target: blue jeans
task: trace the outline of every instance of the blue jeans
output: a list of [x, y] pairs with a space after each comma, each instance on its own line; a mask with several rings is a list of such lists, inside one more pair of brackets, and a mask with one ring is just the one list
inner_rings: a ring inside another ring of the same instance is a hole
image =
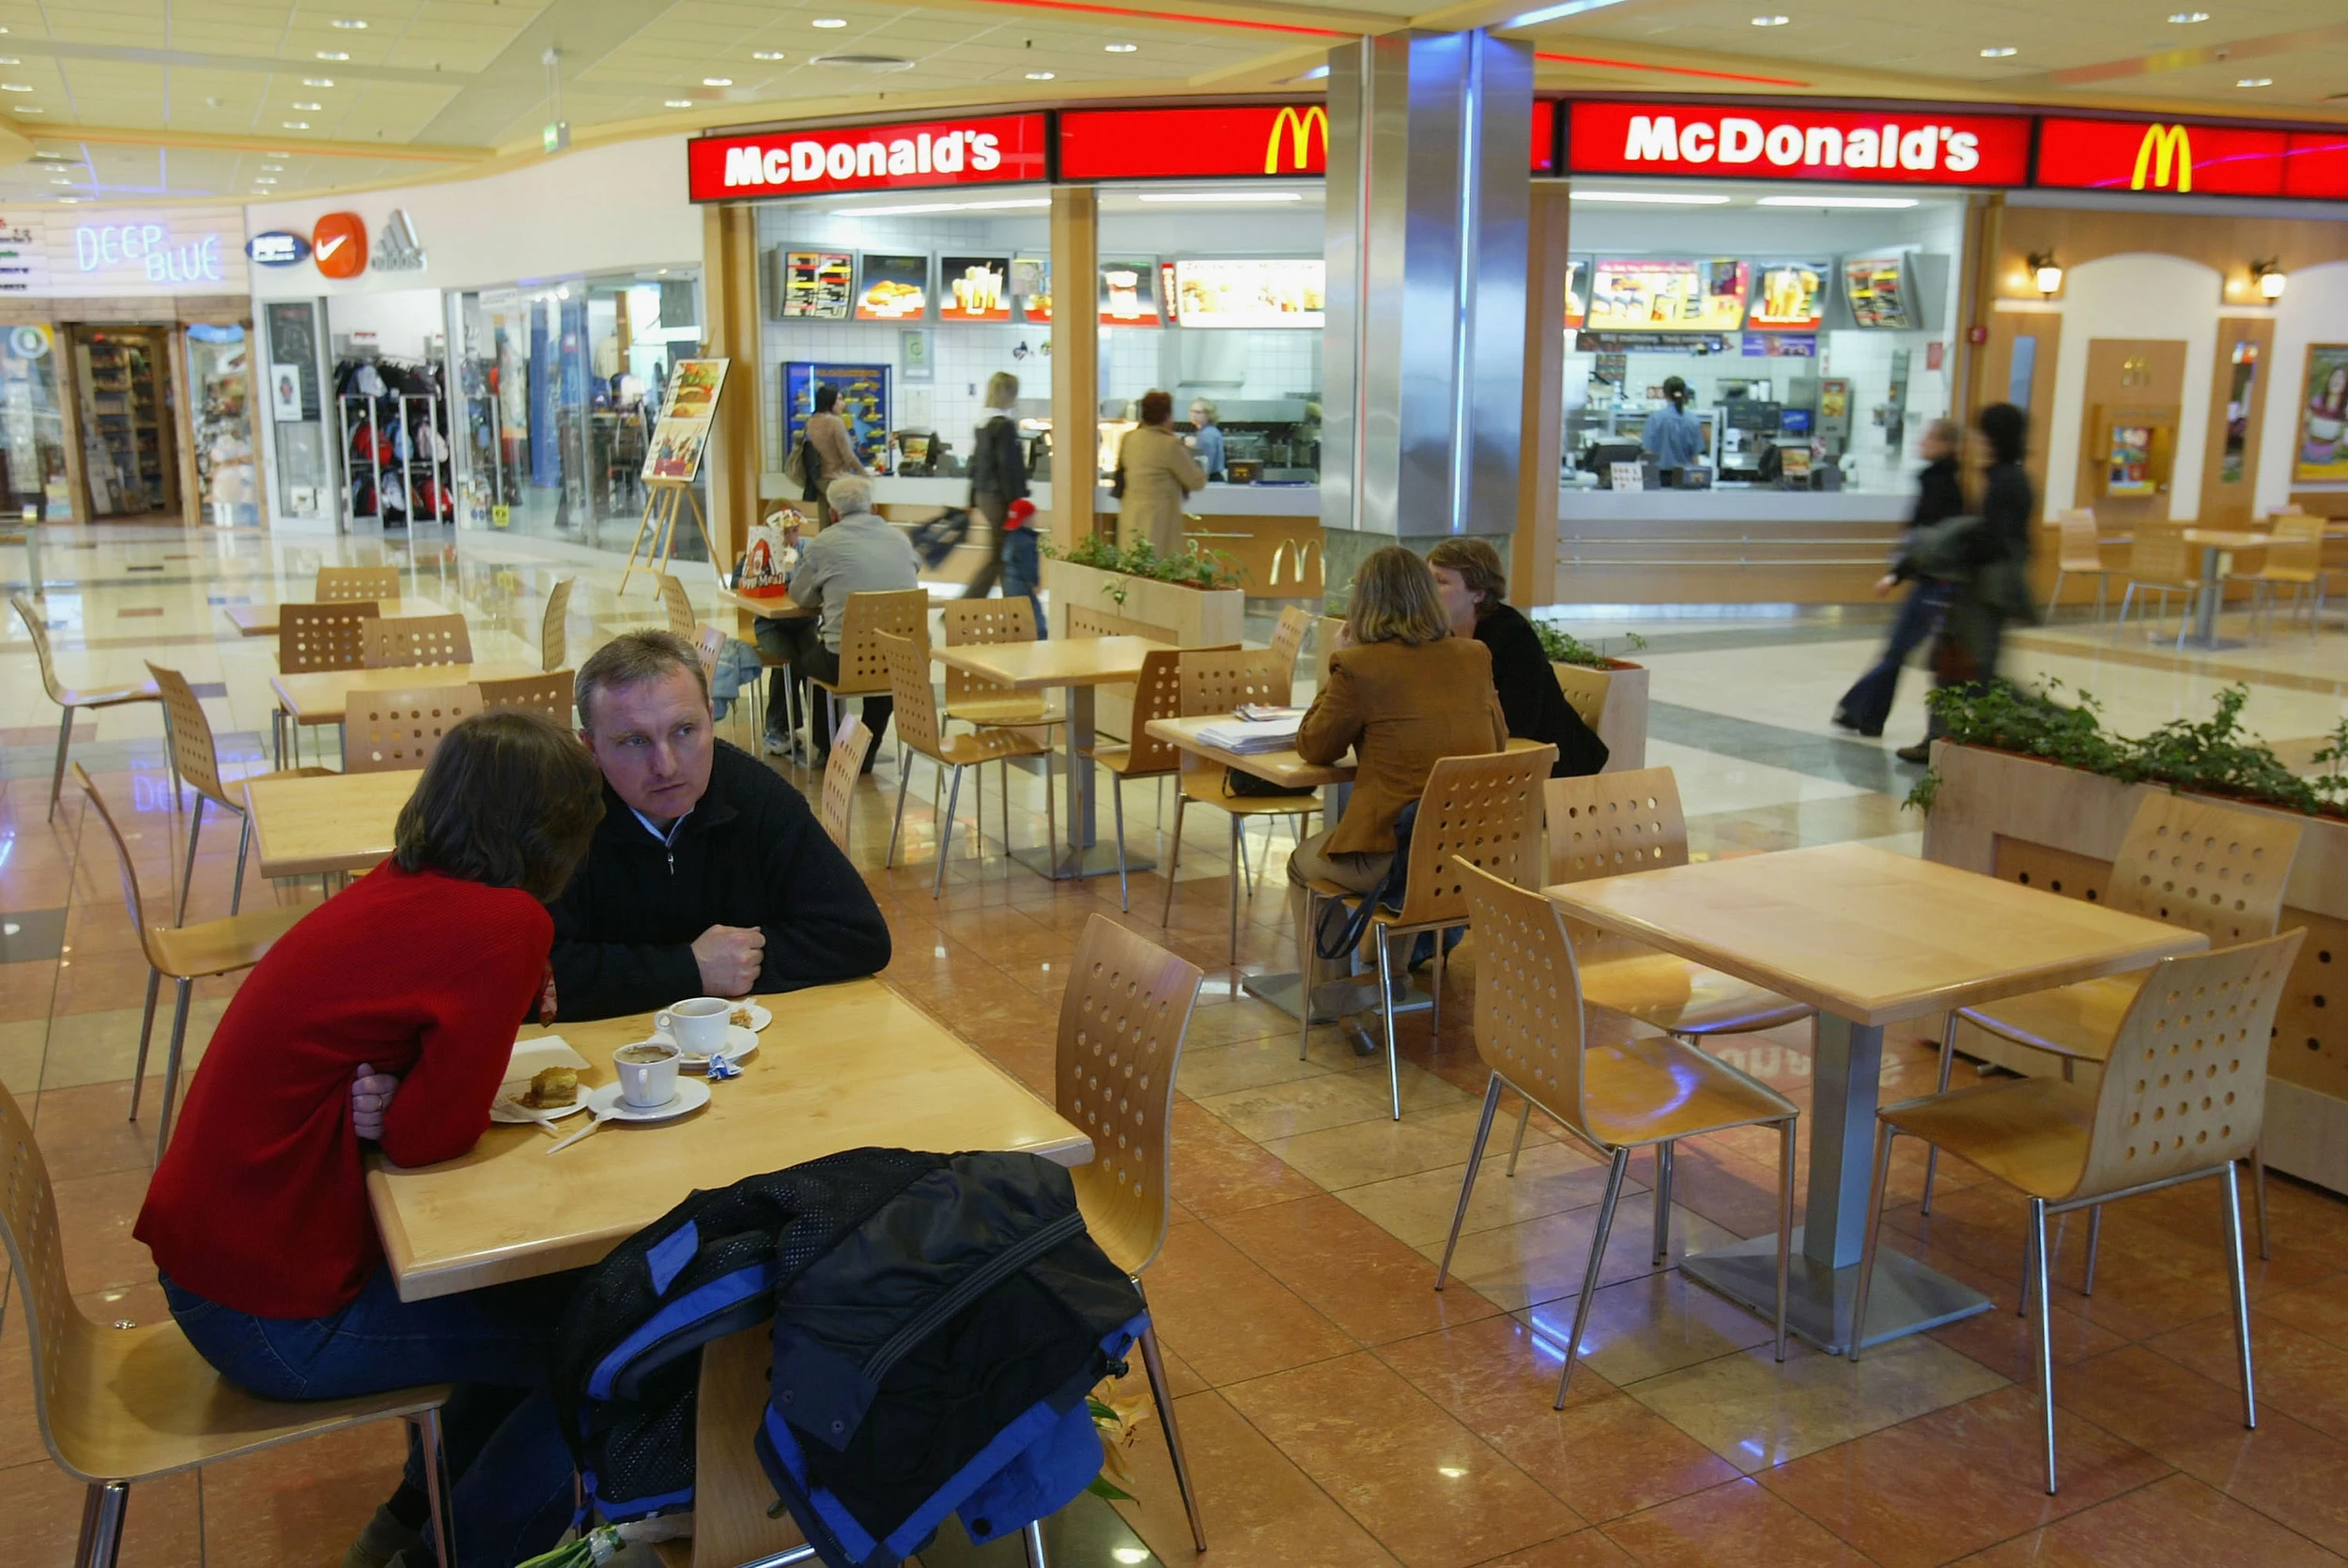
[[1048, 633], [1039, 595], [1040, 571], [1038, 541], [1031, 528], [1006, 530], [1002, 535], [1000, 549], [1002, 592], [1005, 597], [1026, 596], [1030, 601], [1038, 640], [1047, 638]]
[[1835, 709], [1838, 719], [1865, 735], [1879, 735], [1886, 725], [1895, 696], [1900, 671], [1914, 651], [1936, 634], [1954, 592], [1948, 584], [1926, 580], [1919, 582], [1903, 604], [1880, 659], [1842, 697]]
[[[335, 1314], [314, 1319], [263, 1318], [214, 1303], [162, 1277], [173, 1316], [194, 1347], [224, 1378], [261, 1397], [287, 1401], [336, 1399], [446, 1381], [457, 1385], [442, 1415], [459, 1568], [502, 1568], [552, 1548], [574, 1516], [573, 1464], [548, 1390], [548, 1349], [577, 1276], [564, 1274], [414, 1302], [401, 1302], [387, 1268], [378, 1268], [357, 1299]], [[404, 1481], [421, 1494], [425, 1481], [420, 1446], [412, 1439]]]

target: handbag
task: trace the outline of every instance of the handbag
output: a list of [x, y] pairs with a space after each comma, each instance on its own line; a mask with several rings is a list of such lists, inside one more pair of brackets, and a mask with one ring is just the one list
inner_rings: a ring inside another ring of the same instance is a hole
[[1310, 797], [1318, 792], [1312, 787], [1288, 787], [1235, 767], [1226, 769], [1225, 793], [1228, 796], [1251, 798]]
[[[1315, 950], [1323, 961], [1340, 961], [1358, 946], [1380, 906], [1399, 912], [1405, 899], [1410, 848], [1418, 803], [1413, 800], [1405, 805], [1395, 822], [1396, 849], [1392, 862], [1381, 883], [1351, 907], [1333, 900], [1325, 907], [1315, 932]], [[1331, 919], [1330, 911], [1340, 912], [1344, 916], [1341, 926]]]
[[1113, 498], [1121, 500], [1125, 494], [1126, 471], [1124, 465], [1120, 462], [1114, 470], [1109, 491]]
[[803, 490], [808, 482], [809, 445], [804, 435], [801, 435], [791, 449], [782, 469], [782, 477], [791, 484]]

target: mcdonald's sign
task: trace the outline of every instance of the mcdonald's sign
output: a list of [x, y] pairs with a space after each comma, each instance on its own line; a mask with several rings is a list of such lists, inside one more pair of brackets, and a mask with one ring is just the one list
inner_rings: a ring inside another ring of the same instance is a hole
[[2081, 119], [2048, 116], [2041, 119], [2035, 184], [2044, 187], [2186, 194], [2348, 199], [2348, 132], [2295, 131], [2236, 123], [2126, 119]]
[[[1325, 173], [1328, 146], [1328, 119], [1324, 106], [1314, 104], [1299, 108], [1293, 104], [1280, 107], [1266, 143], [1262, 171], [1265, 175], [1306, 173], [1309, 168]], [[1281, 156], [1284, 131], [1287, 134], [1288, 160], [1284, 168]]]
[[[1099, 179], [1317, 177], [1326, 173], [1330, 120], [1324, 104], [1317, 100], [1292, 103], [1255, 103], [1132, 109], [1069, 109], [1058, 114], [1058, 177], [1070, 182]], [[1535, 174], [1550, 174], [1554, 168], [1555, 104], [1537, 100], [1533, 106], [1528, 168]]]

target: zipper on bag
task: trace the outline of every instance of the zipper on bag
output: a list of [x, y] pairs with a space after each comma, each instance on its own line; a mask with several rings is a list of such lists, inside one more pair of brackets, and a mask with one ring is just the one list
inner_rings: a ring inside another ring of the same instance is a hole
[[863, 1376], [875, 1388], [915, 1345], [996, 1284], [1067, 1239], [1085, 1231], [1083, 1213], [1075, 1210], [1050, 1223], [998, 1255], [943, 1294], [879, 1347], [864, 1365]]

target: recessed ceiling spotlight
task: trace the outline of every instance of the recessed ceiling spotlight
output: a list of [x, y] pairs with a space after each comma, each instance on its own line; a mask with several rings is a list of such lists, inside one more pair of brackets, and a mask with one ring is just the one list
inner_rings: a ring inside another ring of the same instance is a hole
[[22, 63], [19, 58], [11, 56], [0, 56], [0, 65], [14, 66]]
[[824, 29], [838, 29], [846, 27], [848, 23], [843, 18], [814, 18], [811, 23], [814, 27]]
[[338, 62], [348, 61], [350, 57], [347, 52], [333, 51], [316, 51], [315, 57], [320, 61]]
[[62, 205], [70, 205], [83, 203], [87, 199], [76, 196], [61, 196], [56, 199]]
[[53, 186], [65, 187], [70, 188], [76, 182], [68, 178], [57, 178], [50, 181]]
[[2013, 56], [2019, 52], [2016, 46], [1993, 46], [1983, 48], [1978, 52], [1982, 58], [2001, 58]]
[[1583, 202], [1677, 206], [1716, 206], [1729, 204], [1728, 195], [1684, 192], [1575, 190], [1569, 192], [1569, 201]]
[[753, 58], [762, 61], [782, 61], [786, 56], [782, 52], [775, 51], [757, 51], [752, 54]]
[[13, 112], [23, 115], [39, 115], [45, 113], [42, 108], [31, 105], [16, 105]]
[[332, 24], [334, 28], [344, 30], [365, 30], [369, 25], [367, 22], [361, 19], [339, 18], [332, 20]]
[[1027, 79], [1032, 81], [1047, 81], [1055, 79], [1056, 73], [1049, 71], [1029, 71], [1025, 74]]
[[693, 100], [687, 99], [664, 100], [664, 106], [672, 109], [687, 109], [694, 106]]
[[2210, 13], [2204, 11], [2194, 10], [2170, 13], [2167, 19], [2170, 23], [2181, 25], [2200, 23], [2210, 20]]
[[1757, 27], [1775, 27], [1788, 24], [1790, 18], [1782, 14], [1756, 15], [1751, 19], [1751, 24]]
[[305, 131], [311, 128], [309, 122], [303, 121], [287, 121], [282, 122], [282, 128], [300, 131]]
[[272, 187], [278, 183], [274, 178], [265, 177], [255, 178], [254, 184], [257, 187]]
[[2249, 77], [2237, 80], [2235, 85], [2237, 88], [2260, 88], [2273, 85], [2274, 79], [2267, 77]]
[[1115, 54], [1129, 54], [1137, 52], [1138, 46], [1129, 42], [1115, 42], [1104, 45], [1104, 52]]
[[317, 77], [304, 78], [303, 85], [313, 88], [332, 88], [336, 85], [332, 79]]
[[704, 77], [702, 85], [713, 88], [723, 88], [733, 86], [733, 79], [726, 77]]
[[322, 102], [309, 101], [291, 103], [291, 108], [297, 112], [321, 112], [323, 108]]
[[34, 86], [30, 85], [8, 83], [0, 83], [0, 91], [14, 93], [29, 93], [35, 90]]

